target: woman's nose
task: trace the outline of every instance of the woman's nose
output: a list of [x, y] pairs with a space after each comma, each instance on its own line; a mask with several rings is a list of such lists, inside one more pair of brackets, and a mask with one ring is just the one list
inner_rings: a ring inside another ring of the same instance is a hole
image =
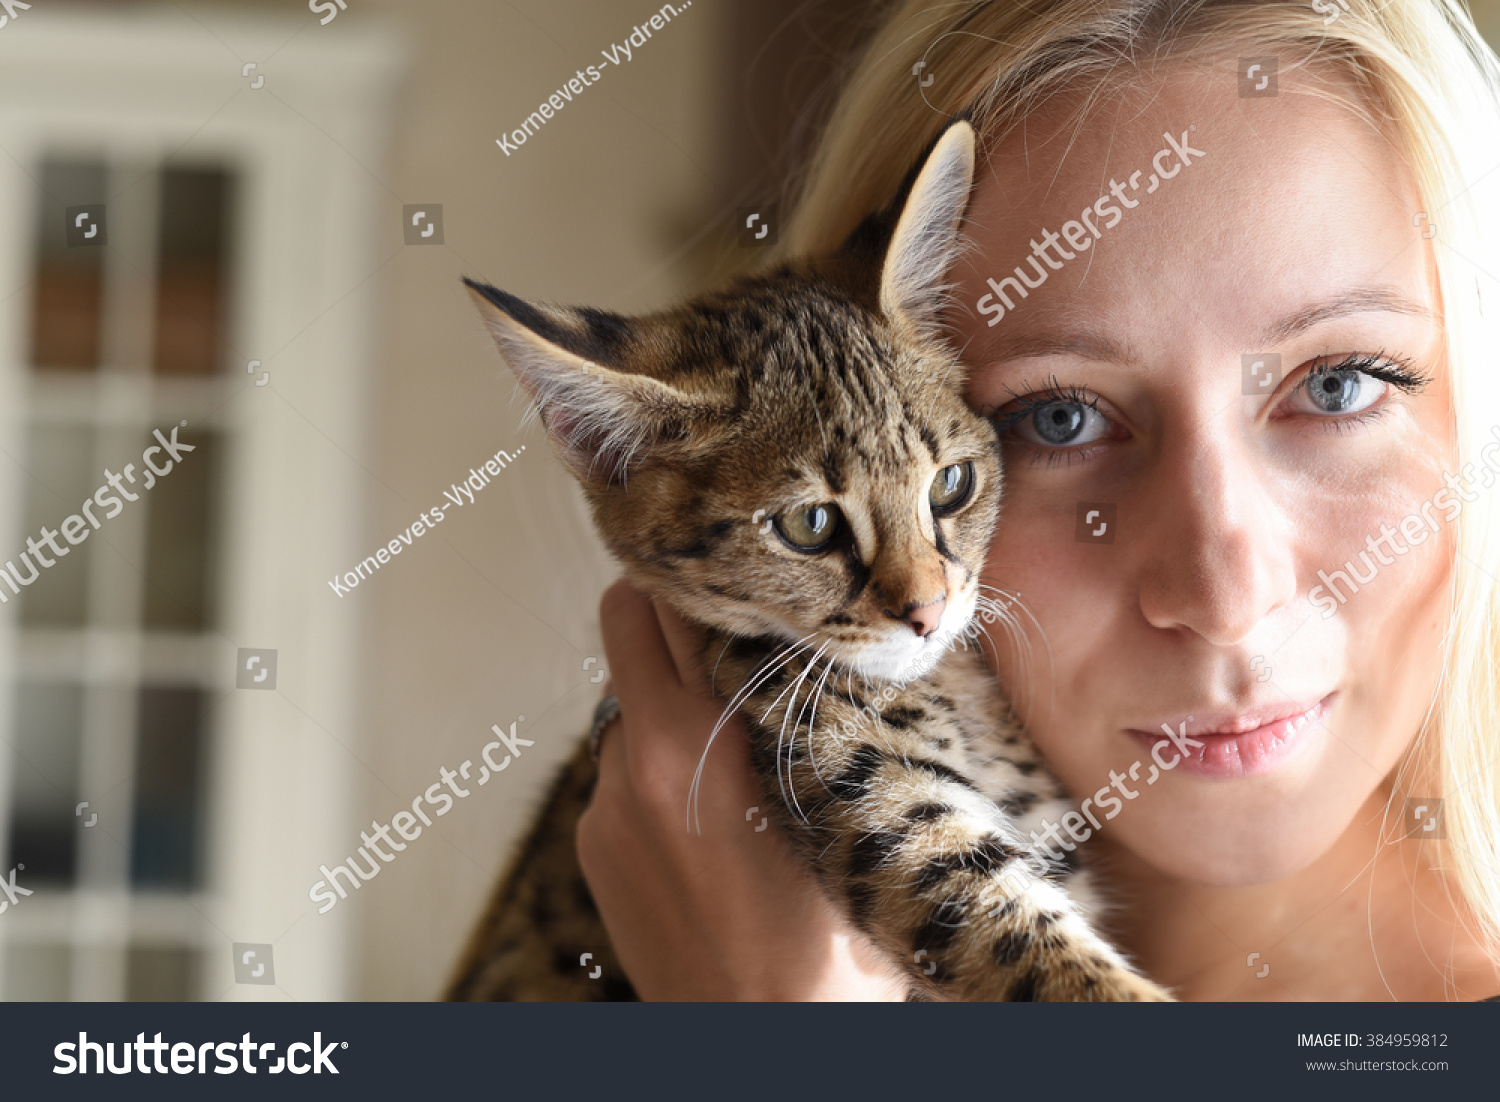
[[1138, 580], [1141, 612], [1152, 625], [1164, 629], [1187, 628], [1217, 646], [1241, 642], [1264, 617], [1296, 599], [1295, 531], [1278, 498], [1274, 473], [1237, 439], [1205, 436], [1179, 442], [1175, 455], [1163, 452], [1149, 481], [1135, 497], [1136, 525], [1121, 517], [1122, 527], [1138, 527], [1142, 550]]

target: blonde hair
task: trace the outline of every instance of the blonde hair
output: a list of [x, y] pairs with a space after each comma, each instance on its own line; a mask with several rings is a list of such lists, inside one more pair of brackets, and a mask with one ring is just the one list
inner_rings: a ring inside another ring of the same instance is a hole
[[[833, 248], [868, 214], [889, 202], [914, 159], [953, 115], [968, 111], [983, 141], [992, 145], [1051, 97], [1083, 92], [1082, 114], [1103, 96], [1138, 79], [1141, 71], [1191, 52], [1279, 56], [1282, 73], [1295, 68], [1335, 73], [1357, 93], [1340, 101], [1396, 138], [1422, 195], [1428, 222], [1414, 216], [1414, 236], [1431, 226], [1444, 315], [1459, 472], [1476, 463], [1500, 412], [1500, 385], [1483, 358], [1500, 348], [1500, 328], [1494, 321], [1500, 285], [1477, 265], [1499, 257], [1500, 176], [1488, 161], [1500, 147], [1500, 66], [1459, 0], [1349, 0], [1348, 11], [1330, 2], [1319, 5], [1230, 0], [909, 0], [894, 7], [852, 73], [806, 175], [778, 254], [820, 253]], [[1456, 520], [1450, 615], [1442, 653], [1443, 672], [1429, 716], [1397, 774], [1396, 792], [1419, 775], [1441, 785], [1451, 876], [1490, 944], [1500, 948], [1500, 581], [1500, 507], [1484, 492]], [[1486, 318], [1480, 296], [1488, 282], [1492, 312]]]

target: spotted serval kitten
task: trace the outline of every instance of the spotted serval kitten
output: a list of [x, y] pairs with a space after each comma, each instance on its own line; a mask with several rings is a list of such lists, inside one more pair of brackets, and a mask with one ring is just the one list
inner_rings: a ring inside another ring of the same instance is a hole
[[[976, 635], [975, 609], [1006, 610], [983, 594], [979, 573], [999, 510], [1002, 475], [998, 429], [962, 402], [963, 368], [941, 338], [938, 318], [971, 187], [976, 135], [959, 119], [943, 131], [886, 212], [870, 217], [832, 257], [796, 262], [658, 314], [636, 317], [535, 305], [483, 284], [468, 283], [503, 356], [537, 404], [551, 441], [582, 484], [601, 535], [634, 583], [708, 630], [704, 662], [747, 726], [766, 804], [830, 894], [908, 977], [911, 998], [973, 1000], [1155, 1000], [1167, 997], [1096, 933], [1085, 916], [1097, 902], [1088, 869], [1045, 859], [1027, 835], [1072, 809], [1011, 713], [976, 647], [944, 653]], [[578, 867], [573, 829], [594, 785], [595, 768], [585, 747], [570, 761], [477, 930], [448, 993], [451, 999], [583, 1000], [633, 997]]]

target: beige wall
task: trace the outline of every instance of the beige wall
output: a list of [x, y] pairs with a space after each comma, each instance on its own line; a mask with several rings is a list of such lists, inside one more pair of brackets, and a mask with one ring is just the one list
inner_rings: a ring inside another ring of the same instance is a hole
[[593, 537], [576, 487], [552, 459], [539, 426], [518, 429], [525, 403], [479, 323], [459, 276], [477, 276], [518, 294], [633, 311], [659, 305], [686, 290], [690, 277], [678, 248], [705, 218], [716, 147], [717, 58], [726, 5], [697, 0], [618, 69], [611, 67], [510, 158], [494, 143], [562, 83], [656, 10], [649, 3], [485, 4], [440, 0], [403, 19], [413, 63], [388, 178], [392, 221], [406, 202], [442, 202], [446, 247], [404, 248], [380, 273], [386, 308], [369, 477], [371, 549], [405, 527], [487, 455], [527, 450], [469, 505], [449, 511], [432, 538], [345, 599], [370, 603], [363, 730], [363, 820], [349, 823], [350, 849], [371, 816], [384, 820], [435, 781], [440, 767], [477, 759], [492, 723], [506, 727], [520, 714], [536, 746], [495, 781], [476, 789], [345, 906], [354, 905], [362, 936], [355, 998], [426, 998], [435, 994], [551, 770], [581, 734], [599, 691], [582, 662], [600, 651], [596, 618], [597, 597], [615, 571]]

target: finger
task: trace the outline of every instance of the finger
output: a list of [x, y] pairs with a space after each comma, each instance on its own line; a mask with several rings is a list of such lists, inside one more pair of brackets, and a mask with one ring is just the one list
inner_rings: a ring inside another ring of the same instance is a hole
[[710, 686], [710, 672], [704, 669], [703, 654], [705, 635], [701, 628], [685, 620], [665, 601], [653, 600], [662, 634], [670, 651], [680, 679], [684, 686], [701, 695], [713, 695]]
[[608, 667], [616, 678], [622, 706], [641, 714], [652, 714], [651, 704], [663, 691], [681, 687], [681, 680], [650, 600], [623, 578], [606, 589], [600, 601], [601, 629]]
[[607, 783], [624, 778], [625, 774], [624, 749], [625, 735], [623, 711], [609, 722], [602, 730], [599, 743], [597, 768], [599, 780], [595, 788], [594, 796], [597, 797], [599, 790]]
[[597, 777], [586, 806], [578, 819], [575, 834], [575, 844], [584, 878], [598, 899], [614, 866], [608, 842], [614, 841], [614, 833], [606, 824], [616, 820], [623, 794], [622, 786], [626, 781], [623, 712], [603, 728], [598, 752]]

